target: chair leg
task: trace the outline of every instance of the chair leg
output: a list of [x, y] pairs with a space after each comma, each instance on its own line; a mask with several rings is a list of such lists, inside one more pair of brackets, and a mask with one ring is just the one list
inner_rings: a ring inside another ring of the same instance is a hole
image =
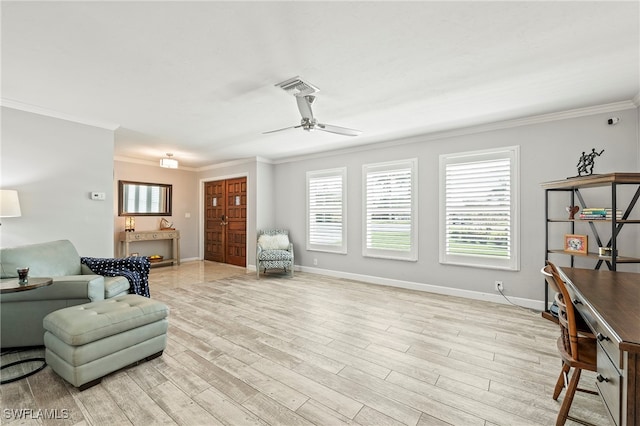
[[559, 376], [553, 392], [553, 400], [557, 400], [565, 384], [565, 375], [569, 373], [570, 368], [569, 365], [568, 365], [563, 362], [562, 369]]
[[568, 415], [572, 402], [580, 377], [582, 370], [578, 368], [574, 368], [574, 372], [572, 376], [568, 386], [559, 412], [557, 417], [556, 426], [563, 426], [567, 419]]

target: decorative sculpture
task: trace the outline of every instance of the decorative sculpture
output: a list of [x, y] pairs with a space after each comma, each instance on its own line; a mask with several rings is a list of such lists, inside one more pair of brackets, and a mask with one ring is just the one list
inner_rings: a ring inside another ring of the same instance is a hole
[[164, 218], [162, 218], [160, 224], [160, 230], [174, 230], [173, 223]]
[[602, 155], [604, 149], [599, 152], [595, 152], [597, 151], [593, 147], [591, 153], [587, 154], [583, 151], [581, 156], [577, 165], [578, 177], [582, 176], [593, 175], [594, 162], [596, 157]]
[[578, 206], [568, 206], [567, 205], [566, 210], [569, 214], [569, 215], [568, 219], [570, 220], [574, 219], [574, 215], [580, 210], [580, 207]]

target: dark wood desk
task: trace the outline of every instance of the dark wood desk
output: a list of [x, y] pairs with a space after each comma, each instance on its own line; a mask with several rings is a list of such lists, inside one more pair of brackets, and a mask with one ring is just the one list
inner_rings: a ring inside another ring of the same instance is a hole
[[560, 268], [560, 273], [566, 284], [575, 306], [598, 339], [598, 375], [597, 388], [605, 403], [615, 425], [640, 426], [640, 274], [634, 273], [574, 268]]

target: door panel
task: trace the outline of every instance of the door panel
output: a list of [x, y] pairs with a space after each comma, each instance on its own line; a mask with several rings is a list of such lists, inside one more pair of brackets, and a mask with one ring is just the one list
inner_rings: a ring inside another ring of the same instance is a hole
[[246, 266], [246, 178], [239, 178], [237, 179], [229, 179], [226, 184], [227, 192], [227, 210], [228, 224], [226, 227], [226, 263], [241, 266]]
[[205, 259], [214, 261], [242, 266], [246, 266], [246, 177], [205, 183]]
[[205, 237], [204, 242], [205, 248], [203, 257], [207, 260], [219, 262], [225, 262], [224, 258], [225, 237], [223, 221], [221, 219], [225, 212], [225, 185], [224, 181], [218, 181], [214, 182], [205, 182]]

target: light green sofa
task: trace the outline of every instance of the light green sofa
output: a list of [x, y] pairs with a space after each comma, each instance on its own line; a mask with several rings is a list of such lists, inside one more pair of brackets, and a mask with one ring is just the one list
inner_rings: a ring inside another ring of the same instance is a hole
[[1, 278], [17, 277], [16, 269], [20, 267], [29, 267], [29, 277], [51, 277], [54, 284], [32, 290], [0, 294], [0, 345], [2, 349], [13, 347], [39, 346], [44, 344], [43, 318], [48, 314], [59, 309], [81, 304], [98, 301], [128, 294], [130, 285], [128, 280], [122, 276], [106, 277], [94, 274], [86, 265], [82, 264], [79, 254], [73, 244], [67, 240], [57, 241], [0, 249]]

